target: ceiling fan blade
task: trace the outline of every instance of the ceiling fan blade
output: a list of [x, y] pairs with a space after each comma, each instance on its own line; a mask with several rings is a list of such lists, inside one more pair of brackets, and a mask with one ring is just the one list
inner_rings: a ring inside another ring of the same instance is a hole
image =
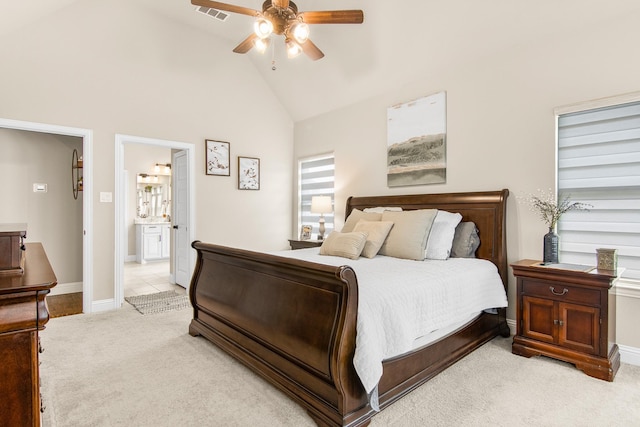
[[256, 16], [260, 14], [260, 12], [254, 9], [233, 5], [228, 4], [215, 1], [207, 0], [191, 0], [192, 5], [207, 7], [224, 11], [247, 15], [252, 16]]
[[364, 15], [362, 10], [339, 10], [335, 11], [320, 11], [302, 12], [298, 14], [306, 24], [358, 24], [363, 23]]
[[320, 59], [324, 57], [324, 54], [311, 40], [307, 39], [308, 40], [304, 43], [300, 45], [304, 53], [311, 59], [315, 61]]
[[251, 33], [250, 35], [237, 46], [233, 49], [233, 52], [243, 54], [248, 52], [254, 45], [254, 39], [258, 37], [255, 33]]
[[287, 9], [289, 6], [289, 0], [272, 0], [272, 5], [277, 8], [282, 9]]

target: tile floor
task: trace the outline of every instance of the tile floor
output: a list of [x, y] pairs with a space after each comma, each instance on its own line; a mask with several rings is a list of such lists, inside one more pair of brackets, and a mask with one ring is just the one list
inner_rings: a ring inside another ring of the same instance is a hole
[[171, 283], [170, 278], [170, 266], [169, 261], [156, 261], [143, 264], [139, 264], [135, 262], [126, 262], [124, 266], [124, 297], [147, 294], [170, 290], [175, 290], [178, 294], [183, 294], [187, 291], [183, 287]]

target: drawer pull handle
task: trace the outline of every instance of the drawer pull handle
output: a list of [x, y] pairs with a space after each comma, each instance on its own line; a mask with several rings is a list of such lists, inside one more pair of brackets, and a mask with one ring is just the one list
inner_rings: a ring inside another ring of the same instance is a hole
[[562, 296], [568, 293], [569, 290], [566, 288], [565, 287], [561, 293], [555, 291], [555, 288], [552, 286], [549, 287], [549, 288], [551, 292], [555, 295], [560, 296]]

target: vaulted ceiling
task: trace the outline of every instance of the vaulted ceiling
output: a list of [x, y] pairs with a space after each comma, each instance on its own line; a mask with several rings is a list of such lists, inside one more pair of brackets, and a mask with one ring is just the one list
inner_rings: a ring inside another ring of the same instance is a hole
[[[365, 22], [360, 25], [311, 25], [311, 39], [327, 56], [315, 62], [304, 56], [287, 60], [284, 50], [284, 41], [276, 38], [272, 48], [262, 55], [252, 50], [247, 55], [238, 55], [238, 60], [256, 68], [288, 111], [294, 122], [358, 102], [401, 86], [403, 82], [419, 79], [435, 69], [453, 69], [471, 63], [477, 58], [517, 49], [538, 39], [560, 37], [586, 31], [608, 21], [640, 11], [640, 2], [636, 0], [446, 0], [406, 0], [393, 2], [356, 0], [299, 0], [295, 3], [301, 11], [318, 10], [363, 9]], [[222, 38], [229, 52], [251, 32], [253, 20], [249, 16], [232, 14], [223, 22], [196, 12], [189, 0], [129, 0], [153, 13], [203, 31], [201, 37]], [[37, 2], [0, 0], [0, 35], [47, 16], [74, 3], [93, 0], [50, 0]], [[225, 2], [261, 10], [262, 0], [234, 0]], [[215, 50], [204, 54], [216, 55]]]

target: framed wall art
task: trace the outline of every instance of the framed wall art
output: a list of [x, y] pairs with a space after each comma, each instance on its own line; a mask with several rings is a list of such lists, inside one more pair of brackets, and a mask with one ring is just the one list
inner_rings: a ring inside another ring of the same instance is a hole
[[238, 156], [238, 188], [242, 190], [260, 190], [260, 161], [258, 158], [242, 157]]
[[310, 240], [311, 238], [312, 226], [310, 225], [302, 225], [300, 235], [300, 240]]
[[442, 183], [446, 183], [446, 92], [440, 92], [419, 99], [389, 107], [387, 111], [387, 187], [394, 187]]
[[209, 140], [205, 140], [206, 158], [206, 174], [209, 175], [230, 176], [230, 143], [221, 141]]

